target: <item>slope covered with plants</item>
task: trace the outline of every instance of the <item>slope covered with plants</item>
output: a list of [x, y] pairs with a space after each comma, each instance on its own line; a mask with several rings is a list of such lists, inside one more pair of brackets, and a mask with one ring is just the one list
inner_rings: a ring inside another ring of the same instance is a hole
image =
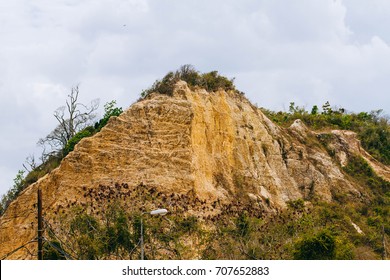
[[301, 107], [297, 106], [291, 101], [288, 113], [281, 111], [277, 112], [262, 108], [262, 111], [273, 121], [279, 125], [287, 127], [296, 119], [300, 119], [309, 127], [314, 130], [333, 129], [351, 130], [357, 133], [363, 147], [367, 151], [378, 160], [387, 165], [390, 165], [390, 127], [389, 118], [384, 115], [382, 110], [376, 110], [369, 112], [362, 112], [358, 113], [350, 112], [343, 108], [332, 108], [327, 101], [322, 107], [322, 112], [315, 104], [310, 112]]

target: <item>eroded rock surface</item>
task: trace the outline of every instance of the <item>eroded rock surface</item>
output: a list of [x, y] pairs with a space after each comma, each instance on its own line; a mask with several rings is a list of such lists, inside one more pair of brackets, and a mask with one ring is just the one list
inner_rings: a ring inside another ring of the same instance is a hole
[[[353, 142], [347, 132], [334, 132], [341, 140], [346, 138], [346, 144], [339, 146], [337, 155], [340, 162], [335, 161], [318, 142], [315, 134], [297, 120], [289, 129], [283, 129], [275, 125], [258, 109], [242, 96], [236, 93], [221, 91], [209, 93], [202, 89], [190, 90], [184, 82], [179, 82], [173, 97], [155, 94], [144, 100], [136, 103], [118, 117], [113, 117], [102, 131], [92, 137], [83, 139], [55, 170], [27, 188], [9, 207], [0, 220], [0, 256], [36, 238], [36, 195], [38, 187], [42, 190], [45, 219], [54, 221], [58, 215], [64, 215], [75, 205], [89, 208], [92, 213], [99, 211], [104, 204], [119, 198], [131, 212], [154, 207], [166, 207], [172, 212], [195, 215], [204, 220], [211, 221], [223, 213], [236, 213], [243, 209], [258, 217], [285, 207], [287, 201], [300, 198], [309, 199], [315, 196], [331, 202], [333, 190], [341, 191], [353, 199], [359, 199], [363, 191], [349, 181], [340, 169], [347, 159], [343, 154], [348, 152], [361, 153], [362, 149]], [[25, 250], [19, 250], [9, 258], [28, 259], [33, 257]], [[390, 171], [376, 162], [378, 171], [388, 179]], [[30, 251], [35, 253], [35, 245], [27, 245]]]

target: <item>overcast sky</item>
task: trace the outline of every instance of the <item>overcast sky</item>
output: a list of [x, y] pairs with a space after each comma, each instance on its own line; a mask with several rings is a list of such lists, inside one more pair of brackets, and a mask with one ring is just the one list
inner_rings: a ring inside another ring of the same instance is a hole
[[343, 107], [355, 112], [383, 109], [390, 114], [390, 0], [195, 0], [191, 1], [181, 0], [0, 0], [0, 194], [4, 193], [13, 185], [13, 179], [27, 157], [33, 153], [38, 159], [40, 151], [36, 143], [57, 125], [52, 111], [64, 104], [71, 87], [80, 84], [80, 100], [85, 103], [99, 97], [102, 111], [104, 103], [115, 99], [125, 109], [138, 99], [140, 92], [169, 71], [175, 70], [184, 64], [192, 64], [201, 72], [217, 70], [223, 75], [236, 78], [236, 85], [254, 104], [271, 109], [278, 110], [287, 109], [290, 101], [309, 109], [315, 104], [320, 106], [328, 100], [331, 105]]

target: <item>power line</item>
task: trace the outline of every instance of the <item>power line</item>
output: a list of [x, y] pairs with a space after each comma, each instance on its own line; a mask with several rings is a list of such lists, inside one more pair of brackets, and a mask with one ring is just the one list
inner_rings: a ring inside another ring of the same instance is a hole
[[47, 238], [43, 237], [43, 240], [47, 242], [49, 245], [51, 247], [60, 253], [67, 259], [73, 260], [74, 258], [67, 253], [65, 251], [58, 247], [50, 241]]
[[38, 238], [37, 236], [38, 242], [38, 260], [43, 260], [43, 230], [42, 211], [42, 195], [41, 190], [38, 186], [38, 203], [37, 201], [38, 209]]
[[25, 248], [29, 253], [29, 254], [33, 255], [25, 246], [33, 242], [35, 242], [38, 240], [35, 238], [26, 243], [22, 245], [10, 252], [4, 255], [1, 259], [1, 260], [5, 260], [5, 259], [19, 250]]
[[[61, 247], [64, 244], [55, 233], [46, 220], [44, 220], [42, 213], [42, 198], [41, 191], [39, 188], [37, 193], [38, 197], [37, 201], [38, 209], [38, 227], [37, 236], [28, 242], [20, 246], [8, 253], [3, 256], [0, 260], [4, 260], [16, 252], [24, 248], [32, 256], [37, 256], [39, 260], [43, 260], [43, 240], [47, 241], [49, 245], [54, 249], [62, 254], [65, 258], [70, 259], [75, 259], [72, 256], [56, 246], [46, 238], [43, 235], [44, 231], [43, 222], [46, 226], [60, 243]], [[30, 250], [26, 246], [33, 242], [38, 242], [38, 254], [36, 255], [32, 254]], [[72, 251], [72, 249], [68, 246]]]
[[[51, 232], [57, 240], [61, 245], [61, 246], [65, 246], [64, 245], [68, 248], [76, 255], [77, 255], [71, 247], [64, 242], [58, 237], [54, 231], [51, 226], [46, 219], [43, 218], [43, 221], [47, 227]], [[77, 259], [77, 258], [73, 256], [68, 253], [66, 254], [68, 255], [73, 259]]]

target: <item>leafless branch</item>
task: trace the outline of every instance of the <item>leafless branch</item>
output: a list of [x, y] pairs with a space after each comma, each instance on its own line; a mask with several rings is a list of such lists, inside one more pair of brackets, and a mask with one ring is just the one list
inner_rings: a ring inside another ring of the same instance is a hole
[[53, 152], [57, 153], [61, 151], [75, 134], [85, 128], [92, 123], [96, 116], [96, 111], [99, 106], [99, 100], [93, 100], [89, 106], [83, 104], [78, 102], [79, 94], [79, 87], [78, 85], [72, 88], [65, 105], [58, 108], [53, 112], [58, 124], [56, 128], [44, 138], [41, 138], [37, 143], [44, 148], [44, 154], [41, 159], [47, 159]]
[[29, 155], [26, 159], [24, 164], [23, 165], [23, 166], [27, 172], [31, 172], [33, 170], [37, 168], [37, 166], [34, 155]]

